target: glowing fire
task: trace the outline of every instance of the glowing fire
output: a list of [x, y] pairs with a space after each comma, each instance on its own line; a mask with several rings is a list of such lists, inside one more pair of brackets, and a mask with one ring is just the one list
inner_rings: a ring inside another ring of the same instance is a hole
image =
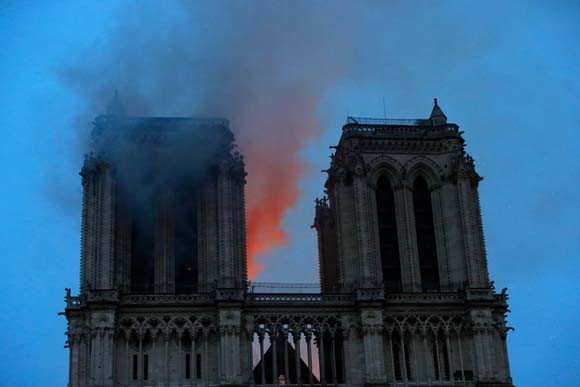
[[275, 248], [286, 244], [288, 240], [287, 235], [281, 227], [281, 222], [287, 210], [295, 205], [299, 197], [298, 181], [306, 169], [298, 153], [306, 141], [313, 138], [319, 133], [320, 125], [316, 122], [314, 110], [316, 105], [312, 99], [304, 98], [288, 99], [286, 103], [280, 103], [276, 105], [287, 108], [296, 113], [289, 116], [294, 118], [281, 123], [278, 117], [288, 116], [287, 111], [271, 111], [266, 115], [247, 115], [248, 121], [259, 124], [254, 127], [271, 129], [260, 132], [247, 129], [254, 125], [242, 123], [244, 130], [240, 130], [236, 135], [242, 152], [245, 156], [248, 175], [246, 188], [248, 273], [250, 278], [255, 278], [263, 267], [256, 261], [258, 255], [270, 252]]
[[[279, 171], [271, 166], [265, 168], [250, 162], [247, 168], [250, 172], [246, 191], [247, 205], [247, 240], [248, 262], [248, 276], [254, 279], [263, 267], [256, 262], [256, 255], [271, 252], [275, 247], [285, 245], [287, 241], [287, 235], [281, 228], [281, 222], [285, 212], [295, 204], [299, 196], [296, 184], [301, 172], [300, 164], [287, 165]], [[254, 171], [254, 176], [250, 173]]]

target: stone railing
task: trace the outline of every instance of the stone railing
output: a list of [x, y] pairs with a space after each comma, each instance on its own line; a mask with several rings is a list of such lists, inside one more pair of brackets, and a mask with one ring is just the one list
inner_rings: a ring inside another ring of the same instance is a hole
[[389, 382], [387, 386], [400, 387], [438, 387], [451, 386], [466, 387], [470, 387], [475, 386], [475, 382], [467, 381], [443, 381], [423, 382], [407, 381], [405, 382], [401, 381], [396, 382]]
[[427, 119], [404, 119], [382, 118], [378, 118], [356, 117], [348, 116], [347, 119], [346, 124], [369, 125], [397, 125], [420, 126], [424, 126], [431, 125], [431, 120]]
[[386, 294], [385, 299], [386, 303], [400, 303], [423, 304], [436, 304], [459, 303], [463, 302], [464, 298], [461, 294], [455, 293], [398, 293], [394, 294]]
[[120, 301], [121, 305], [134, 305], [161, 304], [166, 305], [177, 304], [181, 305], [186, 304], [207, 304], [213, 302], [214, 298], [211, 294], [203, 293], [199, 294], [184, 294], [180, 295], [162, 294], [145, 295], [138, 294], [134, 294], [121, 296]]
[[312, 293], [313, 294], [292, 294], [288, 293], [284, 294], [270, 293], [256, 293], [247, 295], [247, 301], [255, 303], [290, 303], [335, 304], [342, 304], [354, 302], [354, 297], [351, 295], [324, 295]]
[[343, 127], [343, 133], [387, 134], [412, 135], [445, 135], [460, 135], [459, 127], [455, 124], [446, 124], [438, 126], [433, 126], [429, 120], [381, 120], [367, 121], [370, 119], [364, 119], [364, 121], [358, 122], [348, 122]]

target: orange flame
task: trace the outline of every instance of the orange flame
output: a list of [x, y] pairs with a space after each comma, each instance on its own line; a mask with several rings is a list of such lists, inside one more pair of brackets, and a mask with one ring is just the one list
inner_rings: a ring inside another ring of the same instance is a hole
[[316, 104], [308, 98], [302, 98], [299, 104], [295, 102], [292, 110], [304, 112], [299, 117], [280, 123], [277, 118], [283, 115], [270, 112], [267, 116], [251, 117], [252, 122], [259, 121], [259, 127], [266, 127], [271, 129], [259, 133], [249, 130], [247, 124], [236, 134], [242, 152], [246, 157], [248, 180], [246, 188], [248, 274], [250, 279], [255, 278], [263, 268], [258, 261], [258, 255], [270, 253], [277, 247], [284, 246], [288, 241], [288, 236], [281, 227], [281, 223], [287, 210], [293, 207], [299, 198], [298, 181], [305, 170], [304, 162], [300, 158], [298, 153], [307, 140], [316, 136], [320, 127], [313, 117]]

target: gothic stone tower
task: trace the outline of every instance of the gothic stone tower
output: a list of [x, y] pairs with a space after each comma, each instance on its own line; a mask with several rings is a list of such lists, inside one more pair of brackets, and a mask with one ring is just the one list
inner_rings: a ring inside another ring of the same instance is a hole
[[241, 304], [247, 279], [245, 248], [244, 162], [235, 150], [233, 136], [223, 119], [141, 118], [124, 116], [118, 107], [113, 106], [107, 115], [97, 117], [94, 123], [92, 153], [87, 155], [81, 172], [83, 188], [82, 223], [81, 288], [79, 297], [67, 296], [68, 344], [70, 351], [70, 386], [173, 385], [196, 382], [210, 384], [240, 384], [250, 365], [240, 353], [248, 353], [248, 340], [240, 340]]
[[506, 291], [498, 296], [489, 280], [477, 187], [482, 178], [475, 171], [473, 159], [465, 152], [463, 139], [457, 125], [450, 124], [436, 101], [429, 119], [411, 120], [371, 119], [349, 117], [331, 162], [326, 187], [328, 198], [317, 200], [315, 226], [318, 231], [322, 292], [356, 293], [362, 313], [362, 338], [365, 355], [366, 380], [378, 383], [384, 379], [409, 383], [441, 381], [455, 382], [478, 381], [478, 386], [511, 385], [506, 345]]
[[436, 102], [430, 118], [419, 120], [362, 119], [349, 117], [330, 165], [326, 187], [328, 197], [317, 201], [314, 224], [319, 238], [321, 293], [268, 293], [255, 291], [256, 282], [247, 287], [244, 195], [245, 175], [243, 159], [236, 151], [227, 121], [219, 119], [141, 118], [125, 116], [117, 103], [94, 123], [92, 153], [87, 156], [81, 173], [83, 188], [81, 270], [80, 295], [74, 296], [67, 290], [65, 315], [68, 321], [69, 387], [155, 386], [174, 387], [313, 385], [370, 386], [413, 386], [512, 387], [506, 347], [507, 293], [497, 294], [489, 281], [477, 188], [480, 181], [457, 125], [449, 123]]

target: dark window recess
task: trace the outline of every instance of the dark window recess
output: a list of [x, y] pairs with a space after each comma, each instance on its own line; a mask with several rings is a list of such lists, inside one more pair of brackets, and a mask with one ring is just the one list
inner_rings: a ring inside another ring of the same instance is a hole
[[195, 292], [197, 288], [198, 268], [197, 262], [198, 262], [197, 250], [198, 246], [198, 234], [195, 190], [190, 187], [183, 187], [176, 192], [175, 211], [175, 284], [177, 293], [186, 293]]
[[132, 372], [132, 376], [133, 380], [137, 380], [138, 376], [138, 355], [134, 354], [133, 357]]
[[379, 231], [382, 272], [385, 289], [392, 291], [400, 291], [402, 288], [400, 261], [397, 227], [395, 209], [394, 194], [391, 186], [387, 178], [383, 176], [378, 180], [376, 194], [377, 212]]
[[411, 367], [411, 358], [410, 347], [410, 343], [406, 339], [404, 350], [405, 348], [405, 361], [407, 378], [408, 380], [412, 380]]
[[395, 376], [395, 380], [399, 381], [402, 380], [402, 375], [400, 357], [400, 352], [399, 347], [397, 344], [393, 344], [392, 349], [393, 347], [393, 353], [392, 353]]
[[136, 205], [133, 210], [131, 230], [131, 291], [135, 293], [152, 293], [154, 288], [154, 215], [152, 205]]
[[419, 177], [415, 181], [413, 188], [413, 198], [415, 218], [418, 251], [422, 284], [422, 288], [424, 292], [439, 291], [440, 287], [439, 280], [438, 260], [436, 248], [435, 232], [434, 227], [431, 197], [427, 184], [423, 178]]
[[201, 379], [202, 378], [201, 365], [201, 354], [197, 354], [196, 357], [196, 370], [197, 376], [196, 374], [197, 379]]
[[186, 379], [190, 379], [191, 377], [191, 356], [188, 352], [185, 356], [185, 377]]
[[144, 380], [148, 380], [148, 370], [149, 372], [148, 365], [148, 356], [149, 355], [145, 354], [143, 356], [143, 378]]

